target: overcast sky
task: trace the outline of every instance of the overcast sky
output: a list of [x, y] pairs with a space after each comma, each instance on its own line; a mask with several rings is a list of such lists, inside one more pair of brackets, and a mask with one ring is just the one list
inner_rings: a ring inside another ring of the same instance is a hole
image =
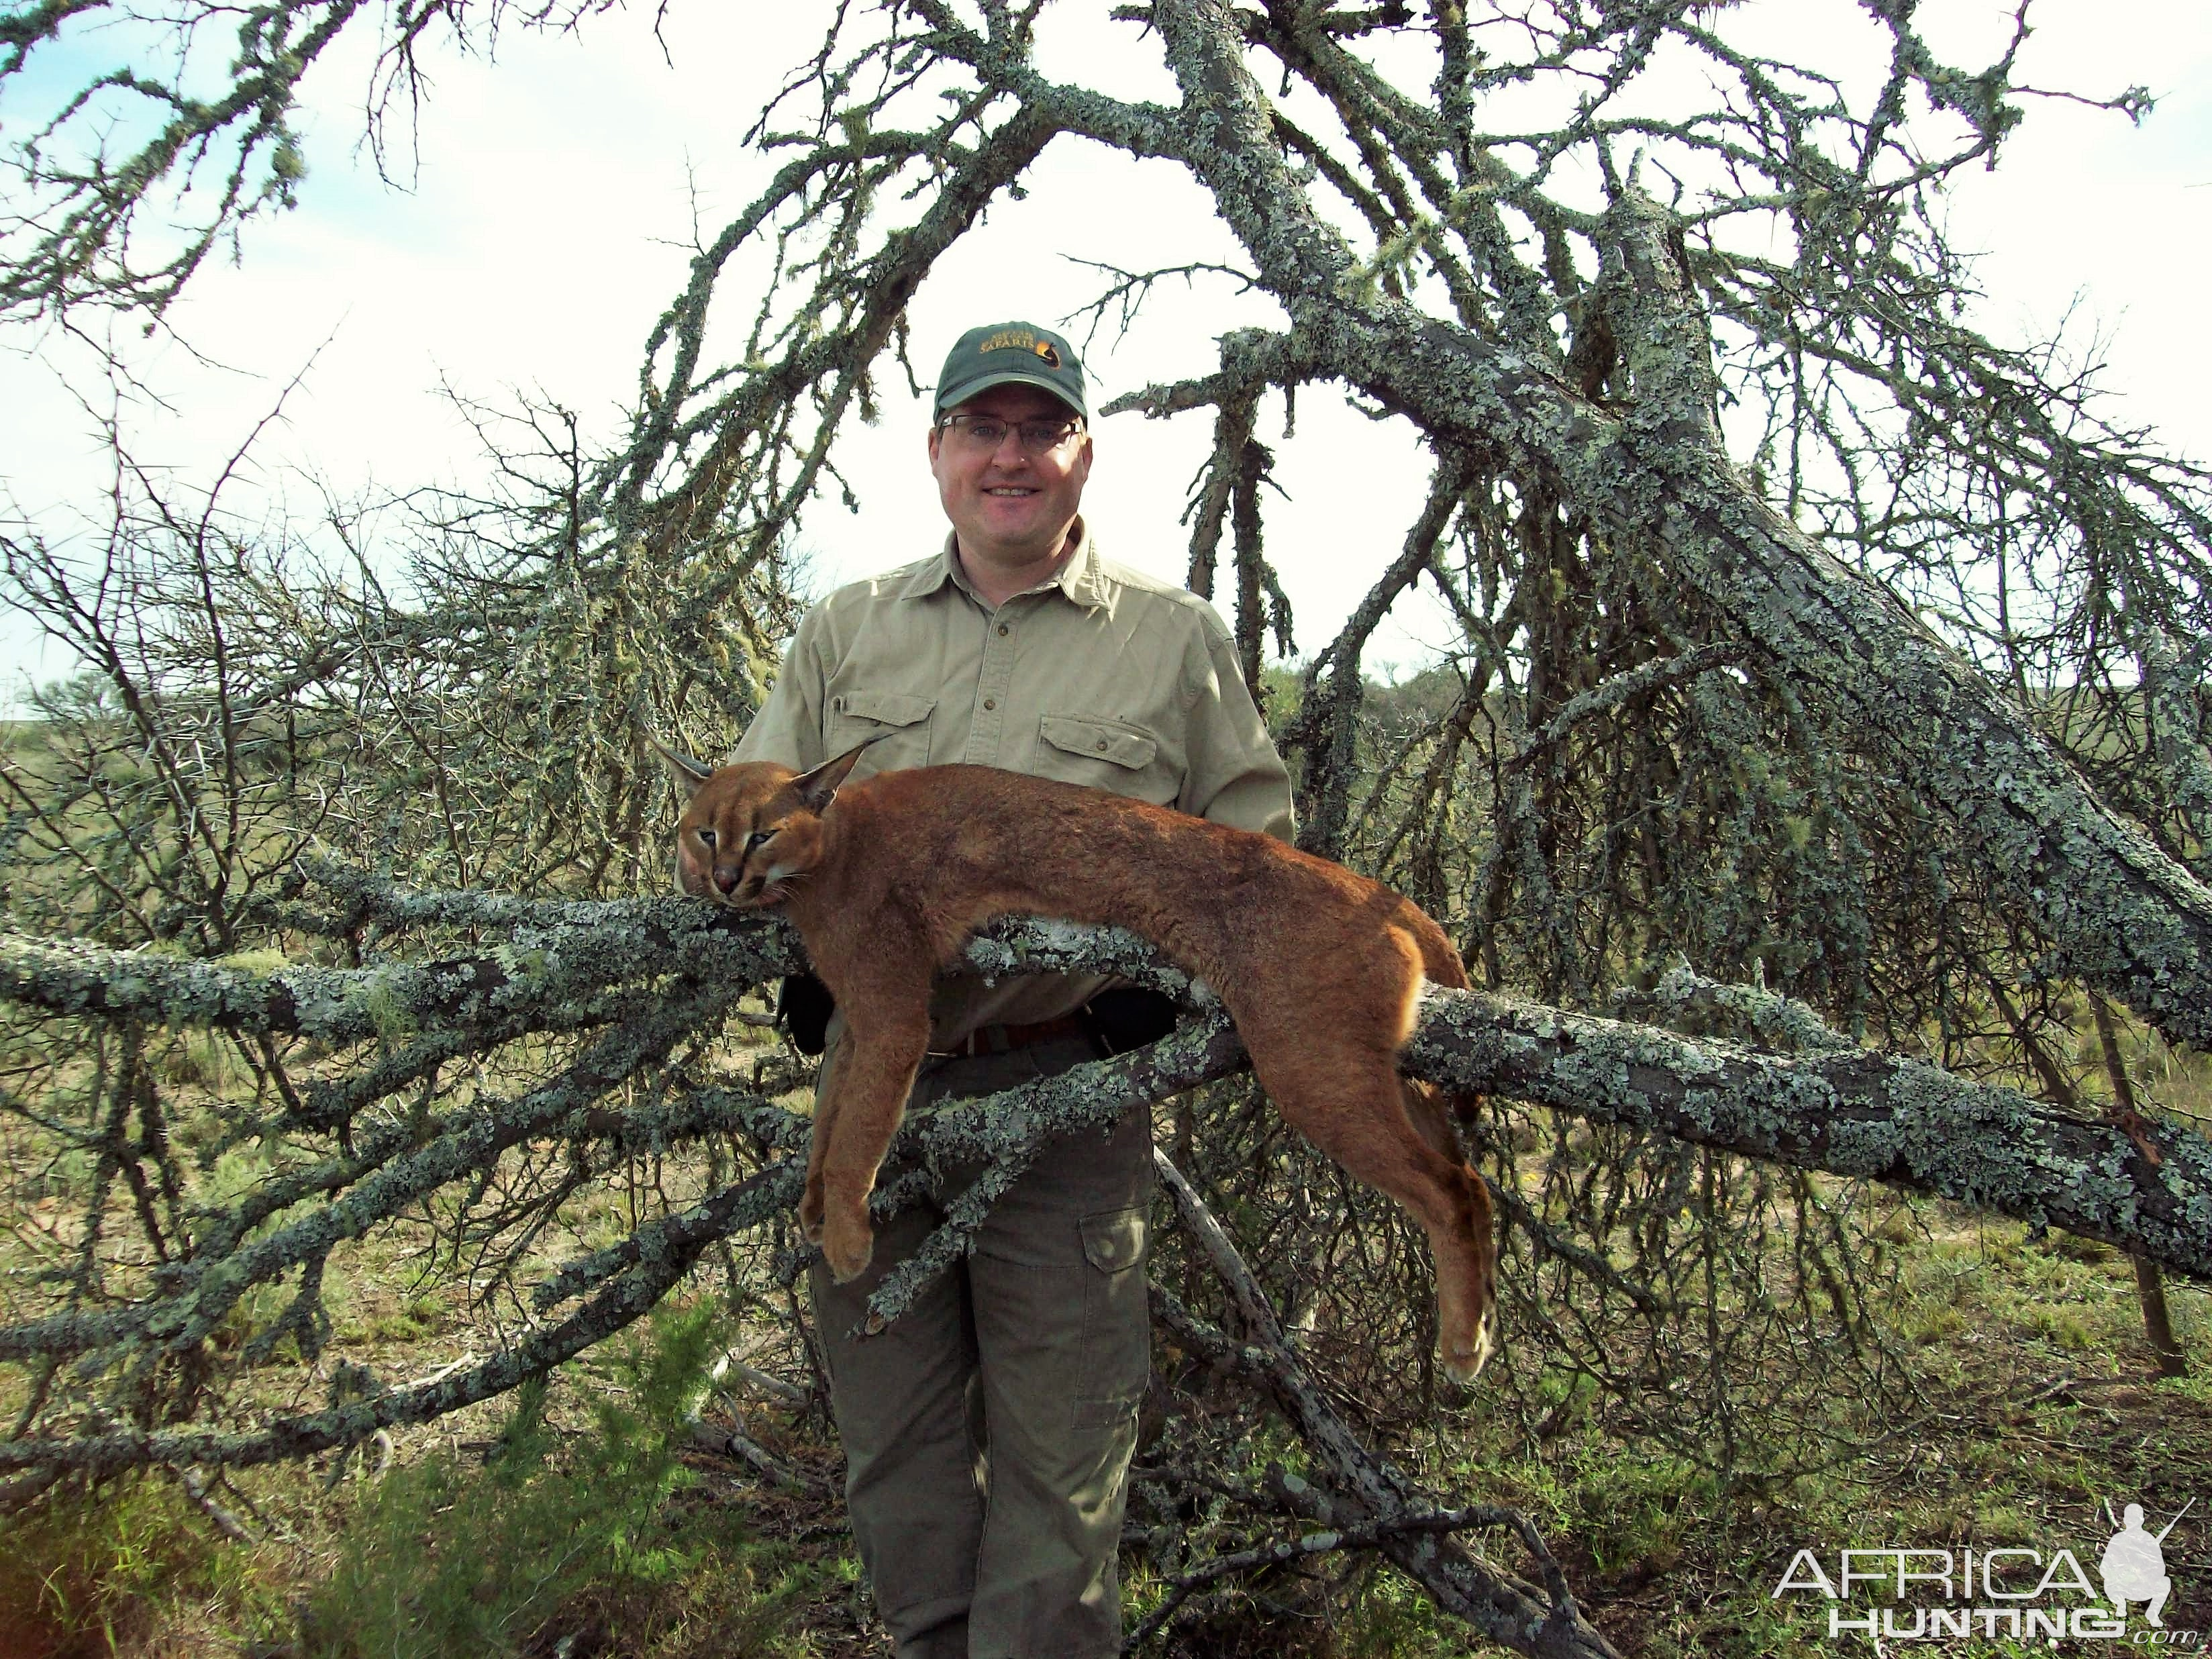
[[[276, 510], [314, 507], [303, 472], [346, 493], [471, 477], [477, 446], [435, 393], [441, 380], [483, 398], [525, 387], [559, 398], [604, 436], [634, 396], [641, 342], [681, 279], [695, 223], [708, 235], [756, 189], [766, 165], [737, 144], [781, 70], [811, 49], [816, 8], [675, 7], [665, 61], [640, 16], [595, 20], [576, 38], [503, 35], [495, 59], [441, 59], [410, 191], [380, 183], [360, 143], [366, 36], [311, 79], [301, 209], [248, 228], [240, 266], [210, 266], [171, 317], [178, 338], [131, 343], [144, 379], [168, 407], [140, 402], [127, 415], [140, 454], [185, 478], [205, 478], [304, 368], [307, 378], [258, 450], [252, 484]], [[2160, 101], [2142, 125], [2066, 102], [2032, 99], [1998, 172], [1961, 179], [1949, 197], [1958, 240], [1984, 252], [1982, 327], [2004, 339], [2039, 337], [2068, 313], [2105, 339], [2115, 412], [2197, 459], [2212, 459], [2212, 349], [2203, 300], [2212, 231], [2212, 9], [2203, 0], [2040, 0], [2018, 73], [2029, 83], [2103, 95], [2142, 82]], [[1124, 264], [1237, 255], [1187, 176], [1061, 140], [1033, 178], [1029, 202], [1004, 207], [943, 263], [913, 308], [917, 367], [927, 379], [958, 328], [1009, 315], [1050, 323], [1088, 298], [1087, 276], [1066, 255]], [[1310, 393], [1279, 471], [1292, 500], [1271, 507], [1268, 533], [1307, 650], [1322, 645], [1403, 533], [1426, 470], [1410, 444]], [[89, 360], [52, 331], [0, 332], [0, 474], [16, 516], [52, 529], [98, 507], [104, 476], [94, 424], [67, 386]], [[918, 556], [942, 528], [921, 454], [924, 410], [891, 398], [881, 428], [854, 432], [840, 453], [864, 510], [817, 504], [799, 531], [819, 587]], [[1206, 441], [1202, 414], [1162, 424], [1128, 415], [1103, 423], [1085, 510], [1113, 556], [1179, 579], [1187, 556], [1177, 515]], [[1091, 362], [1099, 398], [1208, 363], [1212, 334], [1267, 315], [1216, 289], [1163, 295], [1139, 331]], [[1149, 45], [1090, 3], [1050, 9], [1046, 68], [1156, 98], [1173, 95]], [[1754, 0], [1728, 23], [1819, 67], [1875, 40], [1848, 0]], [[1926, 0], [1916, 20], [1949, 62], [1984, 63], [2013, 8], [1987, 0]], [[1377, 644], [1382, 659], [1412, 668], [1446, 630], [1416, 610]], [[61, 669], [15, 617], [0, 618], [0, 646], [21, 671]], [[47, 88], [106, 53], [95, 40], [46, 70]]]

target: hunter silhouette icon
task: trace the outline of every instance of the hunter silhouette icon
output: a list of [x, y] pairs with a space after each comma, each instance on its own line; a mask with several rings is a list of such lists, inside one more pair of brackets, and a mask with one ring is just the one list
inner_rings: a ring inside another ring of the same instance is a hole
[[2195, 1501], [2193, 1498], [2154, 1535], [2144, 1530], [2142, 1506], [2132, 1503], [2124, 1507], [2121, 1528], [2108, 1540], [2100, 1560], [2105, 1593], [2122, 1619], [2125, 1617], [2129, 1601], [2146, 1601], [2145, 1616], [2150, 1626], [2162, 1628], [2161, 1611], [2171, 1592], [2172, 1583], [2165, 1571], [2161, 1546], [2164, 1539]]

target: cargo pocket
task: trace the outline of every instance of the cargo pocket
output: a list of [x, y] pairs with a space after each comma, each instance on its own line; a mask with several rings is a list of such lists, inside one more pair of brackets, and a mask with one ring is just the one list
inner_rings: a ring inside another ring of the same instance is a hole
[[913, 695], [854, 689], [834, 695], [829, 703], [830, 726], [828, 749], [834, 757], [865, 742], [872, 745], [857, 766], [858, 775], [917, 768], [928, 765], [934, 700]]
[[1117, 1274], [1142, 1265], [1148, 1231], [1148, 1208], [1133, 1206], [1084, 1218], [1080, 1224], [1085, 1256], [1092, 1267], [1103, 1274]]
[[1088, 1271], [1085, 1275], [1085, 1361], [1081, 1395], [1073, 1401], [1073, 1426], [1085, 1431], [1111, 1431], [1133, 1435], [1148, 1374], [1149, 1331], [1144, 1268], [1149, 1231], [1149, 1207], [1140, 1206], [1083, 1217], [1079, 1224]]
[[1165, 805], [1174, 800], [1181, 785], [1163, 761], [1159, 739], [1151, 732], [1134, 723], [1103, 717], [1053, 714], [1041, 719], [1035, 770], [1038, 775]]

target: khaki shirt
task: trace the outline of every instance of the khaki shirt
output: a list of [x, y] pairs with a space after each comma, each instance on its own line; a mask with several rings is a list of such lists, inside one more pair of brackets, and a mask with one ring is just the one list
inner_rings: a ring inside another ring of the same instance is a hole
[[[873, 738], [852, 776], [938, 764], [976, 763], [1085, 785], [1287, 840], [1293, 831], [1289, 780], [1240, 674], [1232, 637], [1211, 605], [1192, 594], [1102, 558], [1079, 520], [1079, 548], [1054, 579], [991, 610], [971, 591], [952, 556], [952, 537], [933, 557], [836, 590], [803, 619], [775, 685], [731, 758], [809, 769]], [[944, 1049], [982, 1024], [1037, 1022], [1073, 1012], [1113, 981], [1091, 975], [1029, 975], [988, 986], [971, 975], [941, 980], [933, 1000], [933, 1048]]]

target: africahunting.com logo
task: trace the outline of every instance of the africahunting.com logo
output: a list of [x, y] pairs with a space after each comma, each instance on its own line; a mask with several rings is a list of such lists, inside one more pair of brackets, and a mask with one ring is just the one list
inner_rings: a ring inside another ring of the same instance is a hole
[[1832, 1639], [1863, 1637], [1875, 1644], [2007, 1638], [2016, 1641], [2103, 1640], [2188, 1652], [2212, 1651], [2206, 1631], [2167, 1628], [2163, 1615], [2173, 1588], [2162, 1547], [2172, 1528], [2195, 1503], [2193, 1498], [2154, 1533], [2148, 1529], [2142, 1505], [2129, 1503], [2118, 1518], [2105, 1511], [2115, 1530], [2094, 1559], [2097, 1575], [2094, 1581], [2075, 1549], [2015, 1546], [1975, 1548], [1844, 1548], [1826, 1558], [1809, 1547], [1798, 1550], [1769, 1595], [1787, 1602], [1807, 1597], [1825, 1604], [1826, 1636]]

